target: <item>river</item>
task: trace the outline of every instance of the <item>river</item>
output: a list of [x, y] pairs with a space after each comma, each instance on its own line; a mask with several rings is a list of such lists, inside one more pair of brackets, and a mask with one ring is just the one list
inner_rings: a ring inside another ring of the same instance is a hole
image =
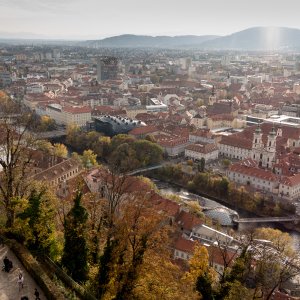
[[[198, 200], [201, 205], [207, 207], [224, 207], [229, 208], [224, 205], [217, 202], [213, 200], [191, 193], [187, 190], [171, 184], [164, 182], [152, 179], [162, 194], [173, 194], [177, 195], [185, 201], [194, 200]], [[243, 223], [239, 224], [238, 228], [234, 228], [239, 232], [242, 232], [250, 229], [262, 227], [269, 227], [279, 229], [284, 232], [286, 232], [290, 234], [292, 238], [295, 249], [300, 249], [300, 233], [290, 230], [286, 229], [278, 223]], [[252, 215], [242, 210], [238, 209], [234, 209], [238, 213], [240, 217], [248, 218]], [[233, 209], [232, 206], [230, 209]], [[226, 227], [223, 228], [226, 230]]]

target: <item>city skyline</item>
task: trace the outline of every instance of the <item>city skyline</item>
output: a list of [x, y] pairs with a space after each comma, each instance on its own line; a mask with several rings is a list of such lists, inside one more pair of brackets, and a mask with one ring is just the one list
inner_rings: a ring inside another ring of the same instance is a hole
[[209, 2], [190, 0], [183, 3], [178, 3], [168, 0], [161, 2], [155, 0], [150, 3], [143, 1], [132, 0], [121, 2], [116, 0], [106, 3], [94, 0], [66, 0], [62, 2], [58, 0], [0, 0], [2, 15], [0, 20], [1, 36], [8, 38], [45, 38], [68, 39], [98, 39], [123, 34], [150, 35], [154, 36], [163, 35], [227, 35], [247, 28], [261, 26], [300, 28], [300, 23], [296, 9], [300, 6], [298, 0], [288, 0], [283, 3], [278, 3], [268, 0], [263, 1], [253, 0], [250, 5], [245, 1], [231, 0], [226, 2], [218, 0], [213, 0]]

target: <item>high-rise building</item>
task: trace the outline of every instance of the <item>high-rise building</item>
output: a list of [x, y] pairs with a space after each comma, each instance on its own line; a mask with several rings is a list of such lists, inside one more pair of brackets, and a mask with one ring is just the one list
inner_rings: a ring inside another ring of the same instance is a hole
[[104, 57], [98, 57], [97, 60], [97, 81], [100, 82], [104, 80], [116, 79], [118, 74], [118, 59], [115, 57], [108, 56]]

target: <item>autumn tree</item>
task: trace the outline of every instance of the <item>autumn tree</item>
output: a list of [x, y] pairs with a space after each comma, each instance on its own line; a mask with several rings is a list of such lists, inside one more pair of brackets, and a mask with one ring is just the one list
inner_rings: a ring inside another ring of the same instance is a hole
[[51, 192], [45, 184], [35, 183], [32, 187], [28, 199], [28, 204], [24, 211], [17, 216], [26, 222], [21, 223], [22, 226], [21, 231], [25, 235], [26, 239], [26, 243], [29, 249], [39, 254], [45, 255], [52, 256], [55, 249], [55, 207], [56, 199], [55, 195]]
[[110, 169], [112, 169], [116, 170], [120, 173], [125, 173], [131, 170], [137, 169], [139, 165], [139, 161], [137, 159], [137, 155], [135, 150], [127, 143], [122, 143], [113, 151], [110, 157], [109, 162]]
[[62, 157], [66, 158], [68, 154], [68, 152], [67, 147], [63, 144], [59, 143], [55, 143], [53, 146], [53, 155], [60, 157]]
[[152, 142], [147, 140], [138, 140], [134, 142], [133, 142], [132, 146], [135, 151], [136, 155], [136, 157], [139, 162], [140, 167], [157, 164], [161, 162], [163, 158], [163, 151], [161, 147], [155, 143]]
[[84, 167], [94, 166], [97, 165], [97, 155], [91, 150], [85, 150], [82, 155], [81, 157], [82, 163]]
[[[2, 169], [0, 183], [0, 201], [4, 209], [6, 218], [6, 228], [12, 228], [15, 222], [16, 208], [21, 199], [23, 198], [28, 190], [30, 184], [28, 174], [33, 153], [31, 149], [35, 148], [35, 139], [28, 134], [28, 128], [31, 121], [31, 114], [21, 114], [20, 108], [11, 101], [7, 100], [7, 102], [0, 104], [0, 108], [3, 114], [2, 122], [0, 125], [0, 143], [1, 147], [0, 166]], [[13, 118], [9, 117], [14, 114]]]
[[87, 279], [88, 271], [88, 267], [87, 262], [88, 252], [86, 240], [86, 230], [88, 215], [86, 209], [81, 205], [82, 193], [79, 189], [76, 193], [74, 201], [74, 205], [65, 218], [64, 223], [64, 235], [65, 239], [63, 253], [61, 262], [73, 279], [79, 282], [85, 281]]
[[300, 265], [299, 264], [299, 258], [298, 253], [293, 250], [291, 237], [287, 234], [275, 229], [267, 228], [256, 229], [254, 233], [254, 238], [255, 247], [253, 247], [252, 255], [256, 258], [256, 266], [255, 270], [252, 274], [252, 279], [255, 285], [255, 292], [263, 295], [264, 299], [271, 299], [273, 292], [280, 286], [298, 274]]
[[194, 249], [193, 255], [189, 261], [189, 271], [185, 275], [183, 279], [195, 287], [195, 290], [200, 294], [203, 299], [213, 299], [213, 284], [216, 279], [216, 274], [214, 270], [209, 266], [209, 254], [205, 246], [201, 246], [198, 242]]

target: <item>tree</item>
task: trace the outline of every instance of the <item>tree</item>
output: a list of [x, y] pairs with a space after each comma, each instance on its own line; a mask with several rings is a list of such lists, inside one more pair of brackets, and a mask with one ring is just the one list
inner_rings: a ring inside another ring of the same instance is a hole
[[204, 172], [205, 168], [205, 159], [202, 157], [199, 163], [198, 167], [198, 171], [200, 172]]
[[213, 299], [213, 289], [212, 287], [213, 283], [216, 279], [216, 274], [214, 270], [209, 266], [209, 255], [206, 247], [202, 246], [198, 242], [194, 249], [193, 257], [189, 261], [189, 271], [185, 275], [183, 279], [194, 286], [196, 290], [200, 293], [203, 299]]
[[91, 150], [85, 150], [83, 153], [82, 158], [81, 156], [82, 162], [84, 167], [94, 166], [97, 165], [97, 155]]
[[68, 154], [68, 152], [67, 147], [63, 144], [59, 143], [55, 143], [53, 146], [53, 155], [60, 157], [62, 157], [66, 158]]
[[119, 134], [115, 136], [111, 139], [111, 151], [113, 151], [119, 146], [124, 143], [130, 144], [134, 142], [135, 140], [135, 138], [129, 135], [125, 134]]
[[225, 168], [228, 168], [229, 167], [231, 163], [230, 160], [226, 159], [224, 159], [223, 158], [222, 163]]
[[202, 297], [202, 299], [208, 300], [212, 300], [214, 299], [214, 295], [213, 284], [211, 276], [206, 272], [200, 275], [199, 275], [196, 281], [196, 289], [200, 294]]
[[74, 201], [74, 205], [65, 218], [64, 223], [64, 235], [65, 239], [63, 253], [61, 262], [62, 264], [75, 281], [81, 282], [87, 280], [88, 270], [87, 260], [88, 252], [86, 240], [86, 224], [88, 219], [88, 215], [86, 209], [81, 205], [82, 193], [79, 189], [76, 193]]
[[45, 184], [35, 183], [32, 188], [29, 195], [28, 200], [28, 205], [24, 211], [18, 215], [19, 218], [26, 221], [26, 223], [22, 225], [22, 230], [24, 235], [26, 235], [26, 243], [29, 249], [39, 254], [45, 255], [52, 256], [53, 254], [55, 243], [55, 208], [56, 198], [53, 193], [49, 190]]
[[121, 173], [125, 173], [131, 170], [133, 170], [139, 167], [139, 163], [136, 157], [137, 155], [135, 150], [131, 148], [129, 144], [127, 143], [122, 143], [115, 149], [111, 155], [109, 160], [109, 164], [111, 169], [114, 169]]
[[[6, 217], [6, 228], [12, 228], [15, 221], [16, 208], [21, 199], [23, 198], [28, 190], [30, 183], [27, 174], [29, 170], [32, 159], [33, 151], [30, 149], [34, 149], [36, 141], [28, 132], [29, 125], [31, 121], [31, 114], [22, 114], [21, 113], [20, 108], [10, 101], [6, 103], [1, 103], [0, 108], [3, 114], [3, 119], [4, 119], [0, 125], [0, 143], [1, 147], [0, 164], [2, 168], [0, 184], [0, 200], [2, 205], [3, 205]], [[20, 114], [20, 115], [10, 120], [10, 114]]]
[[139, 165], [142, 167], [157, 164], [161, 162], [162, 160], [163, 150], [160, 146], [155, 143], [151, 142], [147, 140], [137, 140], [132, 143], [132, 147], [134, 150], [136, 154], [136, 159], [139, 161]]

